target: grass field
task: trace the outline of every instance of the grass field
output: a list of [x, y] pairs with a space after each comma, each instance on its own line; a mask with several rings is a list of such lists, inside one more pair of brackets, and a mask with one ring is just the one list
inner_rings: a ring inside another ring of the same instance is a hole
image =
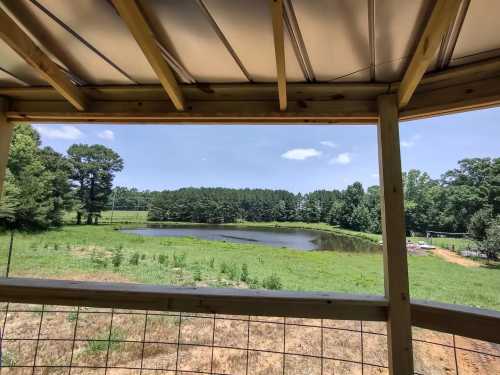
[[[382, 254], [350, 253], [330, 251], [306, 252], [258, 245], [199, 240], [194, 238], [167, 238], [141, 237], [116, 231], [112, 225], [96, 226], [70, 226], [36, 234], [16, 233], [10, 275], [73, 279], [129, 281], [158, 284], [191, 285], [221, 287], [283, 288], [289, 290], [324, 291], [376, 294], [383, 294]], [[500, 270], [484, 267], [468, 268], [447, 262], [435, 256], [417, 256], [409, 255], [409, 265], [412, 297], [500, 310]], [[0, 265], [4, 271], [7, 261], [8, 234], [0, 234]], [[318, 224], [316, 229], [322, 229], [323, 224]]]
[[[102, 223], [143, 223], [147, 221], [148, 211], [125, 211], [115, 210], [114, 212], [110, 211], [102, 211], [100, 221]], [[69, 212], [65, 214], [63, 221], [67, 224], [76, 224], [76, 212]]]

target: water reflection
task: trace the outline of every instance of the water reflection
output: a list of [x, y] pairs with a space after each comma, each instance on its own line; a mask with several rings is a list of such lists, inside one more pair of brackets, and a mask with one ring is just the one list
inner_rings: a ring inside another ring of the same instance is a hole
[[144, 236], [159, 237], [192, 237], [209, 240], [215, 240], [239, 243], [246, 243], [263, 244], [275, 247], [296, 249], [305, 251], [318, 250], [333, 250], [351, 252], [371, 252], [380, 251], [381, 246], [370, 241], [356, 237], [321, 231], [291, 228], [278, 228], [248, 227], [209, 225], [162, 225], [154, 224], [142, 228], [122, 229], [121, 232]]

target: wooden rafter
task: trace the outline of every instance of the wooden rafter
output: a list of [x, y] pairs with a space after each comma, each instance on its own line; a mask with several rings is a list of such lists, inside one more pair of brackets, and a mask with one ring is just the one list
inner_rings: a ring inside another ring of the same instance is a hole
[[182, 111], [186, 108], [182, 92], [170, 67], [164, 58], [155, 38], [154, 33], [135, 0], [112, 0], [117, 11], [134, 37], [157, 76], [168, 95], [174, 104], [177, 110]]
[[437, 0], [426, 26], [417, 46], [417, 48], [403, 77], [398, 93], [398, 104], [399, 108], [405, 107], [408, 103], [425, 73], [439, 49], [443, 38], [448, 29], [455, 19], [460, 5], [460, 0]]
[[7, 44], [30, 65], [52, 86], [79, 111], [85, 110], [86, 106], [86, 98], [82, 91], [76, 86], [71, 81], [67, 76], [30, 38], [6, 12], [0, 8], [0, 38]]
[[283, 0], [269, 0], [271, 9], [273, 30], [273, 35], [276, 60], [276, 65], [278, 88], [280, 110], [284, 112], [287, 108], [286, 72], [285, 63], [284, 31], [283, 12]]

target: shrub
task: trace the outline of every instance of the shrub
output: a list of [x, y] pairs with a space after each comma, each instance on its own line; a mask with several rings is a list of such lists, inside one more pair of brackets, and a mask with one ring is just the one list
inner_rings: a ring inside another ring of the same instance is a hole
[[173, 255], [173, 267], [176, 268], [182, 268], [186, 266], [186, 253], [184, 253], [177, 255], [175, 252]]
[[202, 279], [201, 265], [197, 262], [196, 262], [194, 266], [194, 268], [193, 277], [194, 281], [201, 281]]
[[158, 257], [158, 263], [163, 265], [164, 264], [168, 264], [168, 258], [167, 256], [163, 254], [159, 254]]
[[135, 252], [131, 257], [129, 262], [132, 266], [133, 265], [137, 266], [139, 263], [139, 253], [137, 252]]
[[246, 263], [243, 263], [241, 270], [240, 280], [244, 282], [247, 282], [249, 278], [248, 267]]
[[141, 260], [145, 260], [146, 258], [146, 254], [141, 254]]
[[256, 278], [248, 278], [247, 283], [250, 289], [258, 289], [259, 287], [259, 280]]
[[220, 273], [225, 274], [229, 273], [228, 272], [229, 267], [227, 263], [224, 260], [220, 265]]
[[263, 288], [273, 290], [277, 290], [282, 289], [282, 284], [280, 279], [277, 275], [273, 273], [272, 275], [267, 277], [263, 279], [262, 284]]
[[228, 273], [227, 273], [230, 280], [237, 280], [239, 275], [239, 272], [237, 267], [236, 264], [230, 264], [228, 269]]
[[97, 251], [94, 249], [91, 254], [91, 261], [95, 266], [99, 267], [103, 267], [103, 268], [107, 267], [107, 260], [103, 251]]
[[121, 249], [122, 248], [118, 248], [113, 251], [112, 259], [112, 263], [115, 268], [119, 268], [123, 260], [123, 253]]

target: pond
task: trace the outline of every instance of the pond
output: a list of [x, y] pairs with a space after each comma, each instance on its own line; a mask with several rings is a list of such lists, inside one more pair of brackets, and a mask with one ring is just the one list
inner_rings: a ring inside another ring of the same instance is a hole
[[381, 247], [377, 244], [361, 238], [322, 231], [291, 228], [272, 228], [241, 226], [205, 225], [159, 225], [153, 224], [144, 228], [122, 229], [121, 232], [137, 235], [155, 237], [193, 237], [201, 239], [253, 244], [262, 244], [280, 248], [288, 248], [305, 251], [318, 250], [332, 250], [354, 252], [367, 252], [380, 251]]

